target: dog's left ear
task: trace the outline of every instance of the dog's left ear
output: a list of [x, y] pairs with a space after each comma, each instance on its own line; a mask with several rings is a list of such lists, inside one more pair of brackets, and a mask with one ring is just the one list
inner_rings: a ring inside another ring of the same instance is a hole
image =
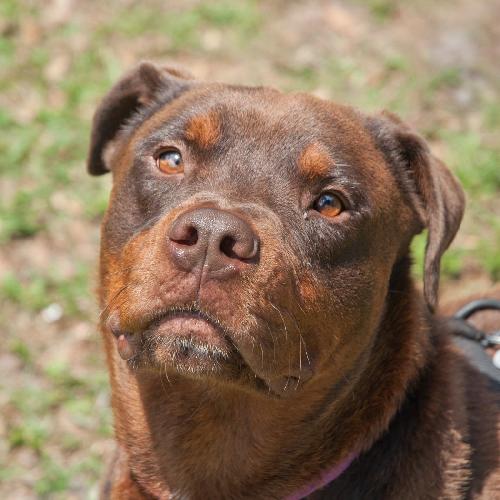
[[378, 147], [384, 154], [386, 160], [392, 169], [418, 217], [420, 229], [427, 228], [428, 234], [425, 254], [424, 277], [424, 295], [429, 308], [433, 311], [437, 304], [441, 256], [451, 243], [459, 228], [465, 205], [464, 193], [458, 181], [445, 165], [431, 153], [426, 142], [395, 115], [384, 110], [380, 115], [368, 118], [367, 125]]
[[159, 66], [149, 62], [142, 62], [122, 77], [111, 89], [101, 102], [94, 114], [87, 165], [88, 172], [93, 175], [101, 175], [110, 171], [108, 161], [110, 147], [121, 129], [132, 116], [152, 103], [160, 96], [164, 103], [174, 99], [192, 85], [193, 78], [190, 74], [178, 68], [170, 66]]

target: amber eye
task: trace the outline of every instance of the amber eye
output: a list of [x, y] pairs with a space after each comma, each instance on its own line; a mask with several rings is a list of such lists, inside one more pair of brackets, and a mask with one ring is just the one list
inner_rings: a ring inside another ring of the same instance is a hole
[[184, 169], [184, 166], [181, 154], [178, 150], [173, 149], [164, 151], [158, 156], [157, 161], [157, 165], [159, 169], [164, 173], [169, 174], [173, 174], [182, 173]]
[[329, 217], [335, 217], [339, 215], [344, 209], [343, 203], [340, 198], [336, 195], [332, 193], [323, 193], [314, 203], [313, 208], [324, 216]]

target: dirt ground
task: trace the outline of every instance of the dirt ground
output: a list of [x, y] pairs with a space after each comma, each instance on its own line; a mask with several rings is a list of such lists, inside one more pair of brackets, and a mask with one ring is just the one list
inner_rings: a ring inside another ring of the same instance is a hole
[[[150, 1], [3, 0], [0, 6], [0, 392], [0, 499], [56, 498], [75, 499], [96, 498], [103, 461], [113, 447], [106, 368], [96, 327], [99, 312], [94, 299], [100, 224], [109, 191], [110, 178], [89, 178], [84, 168], [91, 116], [96, 104], [119, 74], [140, 60], [171, 61], [188, 68], [196, 77], [251, 85], [262, 84], [289, 91], [307, 90], [321, 97], [347, 102], [371, 113], [386, 108], [396, 112], [420, 131], [460, 178], [468, 194], [468, 210], [462, 229], [443, 264], [443, 293], [449, 297], [483, 289], [500, 279], [500, 98], [500, 0], [335, 1], [318, 0]], [[424, 240], [420, 237], [414, 245], [416, 275], [420, 274]]]

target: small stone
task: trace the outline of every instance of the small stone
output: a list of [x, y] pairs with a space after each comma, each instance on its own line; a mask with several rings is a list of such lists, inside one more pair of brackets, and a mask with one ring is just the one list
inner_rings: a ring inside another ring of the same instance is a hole
[[202, 35], [202, 44], [205, 49], [211, 51], [217, 50], [217, 49], [221, 48], [223, 40], [222, 34], [220, 31], [212, 30], [206, 30]]
[[40, 312], [43, 320], [48, 323], [53, 323], [57, 321], [62, 317], [63, 313], [63, 309], [61, 305], [57, 303], [52, 303]]

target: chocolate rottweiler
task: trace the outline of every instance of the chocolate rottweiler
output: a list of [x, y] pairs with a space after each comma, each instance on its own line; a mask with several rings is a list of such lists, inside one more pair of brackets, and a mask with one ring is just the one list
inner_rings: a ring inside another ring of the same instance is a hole
[[[101, 324], [110, 374], [117, 448], [103, 487], [102, 498], [125, 499], [362, 499], [379, 500], [499, 498], [500, 484], [497, 406], [488, 380], [472, 367], [453, 343], [450, 325], [435, 313], [441, 257], [459, 228], [465, 200], [459, 184], [443, 163], [433, 156], [424, 140], [391, 113], [369, 116], [351, 108], [301, 93], [285, 94], [273, 89], [199, 82], [181, 70], [143, 63], [121, 79], [102, 102], [94, 117], [88, 165], [93, 176], [112, 172], [113, 184], [109, 207], [103, 222], [100, 273]], [[415, 287], [411, 274], [410, 241], [425, 228], [427, 232], [423, 294]]]

